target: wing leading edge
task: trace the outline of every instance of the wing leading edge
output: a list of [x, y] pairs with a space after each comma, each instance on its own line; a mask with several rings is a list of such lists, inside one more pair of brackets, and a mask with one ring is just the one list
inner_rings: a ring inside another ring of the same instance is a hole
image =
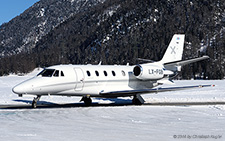
[[177, 87], [161, 88], [147, 89], [131, 90], [118, 91], [102, 92], [98, 93], [103, 96], [116, 97], [132, 96], [139, 94], [155, 93], [161, 92], [174, 91], [189, 89], [197, 88], [208, 87], [213, 87], [216, 85], [194, 85], [196, 86], [191, 86]]

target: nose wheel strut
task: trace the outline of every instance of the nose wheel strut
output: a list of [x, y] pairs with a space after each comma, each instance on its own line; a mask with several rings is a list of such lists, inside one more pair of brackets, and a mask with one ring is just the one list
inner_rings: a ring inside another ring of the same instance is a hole
[[38, 97], [34, 97], [32, 104], [32, 108], [36, 108], [37, 106], [37, 102], [40, 100], [41, 96], [39, 95], [36, 96]]

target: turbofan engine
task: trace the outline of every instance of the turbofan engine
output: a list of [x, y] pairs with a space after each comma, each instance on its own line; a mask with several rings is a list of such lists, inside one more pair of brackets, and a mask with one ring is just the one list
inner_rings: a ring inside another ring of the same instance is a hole
[[166, 70], [161, 67], [149, 65], [136, 65], [133, 70], [133, 73], [136, 78], [143, 80], [157, 80], [161, 79], [166, 75], [173, 75], [173, 72], [168, 70]]

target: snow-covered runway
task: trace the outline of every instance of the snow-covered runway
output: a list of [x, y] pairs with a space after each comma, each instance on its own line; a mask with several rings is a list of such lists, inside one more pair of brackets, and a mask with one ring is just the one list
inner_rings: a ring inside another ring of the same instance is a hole
[[[155, 105], [133, 106], [107, 106], [79, 107], [63, 108], [65, 107], [53, 108], [25, 109], [0, 109], [0, 140], [12, 140], [16, 141], [25, 140], [79, 140], [144, 140], [148, 141], [151, 140], [219, 140], [225, 140], [225, 105], [213, 105], [208, 105], [164, 106]], [[225, 89], [224, 80], [208, 81], [175, 81], [176, 85], [174, 86], [192, 85], [205, 84], [215, 84], [215, 87], [187, 90], [172, 92], [167, 92], [156, 94], [148, 94], [143, 96], [147, 103], [157, 103], [162, 102], [166, 103], [181, 102], [225, 102]], [[10, 105], [14, 104], [29, 105], [29, 101], [32, 101], [33, 97], [19, 97], [11, 92], [11, 88], [17, 83], [34, 75], [35, 74], [31, 74], [24, 76], [11, 75], [6, 77], [0, 77], [0, 105]], [[68, 103], [78, 103], [80, 99], [79, 97], [50, 97], [42, 97], [40, 101], [63, 104]], [[109, 103], [113, 101], [105, 99], [94, 99], [93, 101], [97, 103]], [[126, 99], [116, 101], [119, 102], [129, 102], [132, 98], [124, 98]]]
[[[225, 112], [224, 106], [220, 106], [192, 106], [188, 107], [178, 106], [136, 106], [114, 107], [93, 107], [50, 109], [8, 110], [1, 110], [0, 115], [0, 137], [4, 140], [174, 140], [174, 138], [180, 138], [183, 136], [192, 136], [193, 139], [195, 135], [202, 136], [200, 135], [208, 136], [208, 134], [211, 141], [215, 135], [219, 139], [224, 140]], [[184, 137], [181, 139], [189, 139]]]

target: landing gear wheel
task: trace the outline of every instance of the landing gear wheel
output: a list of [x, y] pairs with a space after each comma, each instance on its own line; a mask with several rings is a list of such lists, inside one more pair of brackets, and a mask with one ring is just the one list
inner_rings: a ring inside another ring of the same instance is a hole
[[140, 105], [144, 104], [145, 100], [138, 94], [136, 96], [135, 94], [132, 100], [132, 103], [135, 105]]
[[90, 106], [92, 104], [92, 100], [91, 100], [90, 96], [83, 96], [81, 100], [79, 101], [84, 101], [84, 102], [86, 106]]
[[142, 105], [142, 104], [138, 99], [134, 98], [133, 97], [132, 102], [135, 106], [136, 105]]
[[34, 98], [32, 104], [32, 108], [36, 108], [37, 107], [37, 103], [40, 99], [41, 96], [39, 94], [38, 96]]
[[84, 102], [86, 106], [90, 106], [92, 103], [92, 102], [91, 98], [85, 98]]

